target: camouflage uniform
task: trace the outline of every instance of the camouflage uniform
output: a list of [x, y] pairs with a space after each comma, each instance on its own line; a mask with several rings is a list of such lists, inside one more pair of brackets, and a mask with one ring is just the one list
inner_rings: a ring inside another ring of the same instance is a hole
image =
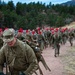
[[[8, 68], [7, 69], [9, 69], [9, 73], [12, 75], [21, 75], [18, 73], [23, 73], [25, 75], [32, 75], [33, 71], [34, 73], [38, 67], [37, 60], [37, 59], [31, 47], [23, 42], [17, 39], [15, 44], [13, 45], [15, 46], [9, 46], [7, 43], [1, 48], [0, 53], [0, 72], [3, 72], [3, 65], [6, 61]], [[7, 35], [8, 37], [9, 33], [11, 33], [8, 29], [7, 31], [9, 32], [4, 32], [5, 36]], [[7, 71], [8, 74], [8, 70]]]
[[49, 43], [47, 36], [47, 31], [45, 30], [43, 30], [43, 36], [46, 41], [44, 41], [44, 45], [46, 49], [47, 48]]
[[74, 36], [75, 36], [73, 31], [70, 31], [69, 34], [69, 41], [71, 46], [73, 46], [73, 42]]
[[44, 43], [46, 43], [46, 41], [43, 35], [42, 34], [38, 34], [38, 40], [39, 46], [41, 50], [41, 52], [44, 48]]
[[[31, 36], [31, 42], [30, 40], [28, 44], [30, 45], [30, 46], [34, 51], [38, 61], [38, 66], [40, 61], [41, 61], [44, 66], [47, 71], [47, 68], [50, 72], [51, 71], [47, 64], [46, 63], [42, 55], [42, 53], [39, 47], [38, 47], [37, 34], [36, 36], [34, 35]], [[38, 68], [41, 75], [43, 75], [43, 73], [39, 65], [39, 68]]]
[[55, 58], [57, 54], [59, 57], [60, 51], [59, 53], [60, 47], [60, 45], [59, 44], [61, 39], [59, 35], [56, 33], [53, 38], [53, 42], [55, 50], [55, 56], [54, 54]]
[[51, 46], [51, 31], [48, 30], [47, 33], [47, 40], [48, 38], [47, 42], [49, 43], [49, 46]]
[[67, 40], [67, 35], [68, 35], [66, 31], [62, 32], [62, 44], [64, 44], [64, 46]]

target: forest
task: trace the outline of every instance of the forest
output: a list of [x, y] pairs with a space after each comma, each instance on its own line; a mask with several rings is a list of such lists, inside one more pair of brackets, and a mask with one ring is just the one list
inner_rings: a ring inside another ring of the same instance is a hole
[[57, 5], [51, 4], [51, 2], [47, 5], [44, 3], [40, 2], [34, 3], [36, 2], [31, 2], [27, 4], [27, 3], [16, 2], [18, 3], [15, 5], [14, 5], [13, 1], [8, 1], [8, 3], [2, 2], [0, 2], [0, 28], [11, 27], [15, 28], [16, 29], [20, 28], [20, 27], [24, 29], [35, 29], [37, 26], [42, 27], [46, 26], [55, 27], [61, 27], [67, 24], [69, 24], [73, 21], [75, 21], [75, 6], [70, 6], [64, 5], [66, 6], [59, 4], [55, 4]]

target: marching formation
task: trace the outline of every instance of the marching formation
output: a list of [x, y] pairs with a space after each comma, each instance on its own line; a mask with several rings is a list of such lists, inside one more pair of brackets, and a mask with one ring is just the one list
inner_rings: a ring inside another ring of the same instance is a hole
[[[69, 41], [71, 47], [72, 45], [73, 47], [73, 41], [75, 38], [75, 29], [71, 28], [70, 29], [68, 28], [60, 28], [46, 27], [42, 28], [38, 27], [37, 28], [32, 30], [28, 29], [29, 30], [23, 30], [21, 27], [19, 30], [15, 30], [12, 28], [7, 28], [4, 30], [3, 31], [0, 27], [0, 49], [1, 47], [0, 52], [0, 75], [32, 75], [34, 73], [37, 75], [38, 75], [36, 71], [37, 70], [39, 70], [40, 74], [41, 75], [43, 75], [43, 73], [39, 65], [39, 62], [41, 62], [45, 68], [47, 70], [51, 71], [51, 70], [47, 64], [42, 54], [42, 51], [46, 49], [47, 47], [51, 47], [55, 50], [54, 57], [58, 57], [60, 54], [60, 47], [61, 47], [63, 43], [64, 46], [67, 41]], [[5, 67], [6, 69], [6, 74], [3, 73], [3, 68]]]

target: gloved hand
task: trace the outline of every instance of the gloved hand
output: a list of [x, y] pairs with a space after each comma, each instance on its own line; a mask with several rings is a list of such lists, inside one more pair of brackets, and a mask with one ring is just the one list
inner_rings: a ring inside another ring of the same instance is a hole
[[20, 75], [25, 75], [25, 73], [21, 72]]
[[4, 75], [4, 73], [2, 72], [0, 72], [0, 75]]

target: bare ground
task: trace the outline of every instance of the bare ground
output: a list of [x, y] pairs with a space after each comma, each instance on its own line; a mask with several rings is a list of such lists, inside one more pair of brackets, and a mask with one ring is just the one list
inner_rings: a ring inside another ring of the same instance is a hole
[[[40, 65], [43, 72], [43, 75], [75, 75], [75, 42], [74, 40], [73, 44], [74, 42], [74, 46], [71, 47], [68, 41], [65, 45], [61, 45], [60, 52], [60, 56], [58, 57], [54, 57], [54, 49], [53, 49], [50, 47], [49, 47], [45, 50], [44, 50], [42, 55], [43, 55], [45, 60], [46, 60], [47, 65], [50, 67], [51, 71], [52, 72], [50, 72], [46, 70], [45, 69], [40, 61]], [[38, 71], [37, 70], [38, 75], [40, 75]], [[33, 75], [35, 75], [34, 73]]]

